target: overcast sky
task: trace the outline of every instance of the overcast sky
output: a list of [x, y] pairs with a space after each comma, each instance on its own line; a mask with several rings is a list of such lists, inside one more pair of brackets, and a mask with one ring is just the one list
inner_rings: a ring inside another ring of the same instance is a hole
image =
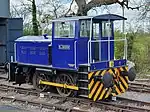
[[[113, 5], [108, 6], [108, 9], [107, 6], [102, 6], [101, 8], [97, 8], [97, 11], [92, 10], [87, 14], [92, 15], [94, 15], [92, 16], [97, 15], [109, 13], [122, 15], [122, 10], [121, 6], [117, 4], [113, 4]], [[135, 10], [131, 10], [131, 9], [129, 10], [125, 9], [125, 16], [128, 20], [127, 19], [126, 23], [131, 23], [133, 27], [134, 26], [138, 24], [142, 24], [140, 23], [144, 24], [141, 22], [137, 22], [137, 20], [139, 16], [139, 11]], [[134, 1], [136, 1], [137, 4], [143, 0], [131, 0], [130, 1], [130, 5], [131, 7], [133, 3], [134, 5]], [[18, 1], [21, 1], [19, 0], [11, 0], [11, 4], [18, 4]], [[64, 1], [65, 4], [68, 5], [68, 8], [70, 4], [69, 1], [71, 0], [61, 0]], [[41, 0], [36, 0], [36, 3], [39, 4], [40, 4]], [[89, 1], [91, 0], [87, 0]]]
[[[110, 13], [123, 15], [122, 14], [122, 10], [120, 6], [121, 5], [115, 4], [108, 6], [108, 10], [102, 10], [105, 8], [98, 8], [98, 9], [97, 13], [96, 11], [90, 11], [89, 15], [97, 15], [105, 13], [109, 13], [108, 12]], [[125, 12], [125, 16], [129, 19], [131, 20], [132, 19], [136, 17], [137, 17], [138, 13], [138, 11], [134, 10], [127, 10], [126, 8]], [[19, 2], [17, 2], [21, 0], [10, 0], [11, 2], [11, 4], [18, 4], [19, 6]], [[61, 0], [64, 1], [65, 5], [68, 1], [68, 5], [69, 5], [69, 1], [71, 0]], [[41, 4], [39, 3], [43, 0], [36, 0], [36, 3], [39, 4]], [[136, 2], [140, 1], [141, 0], [136, 0]], [[131, 2], [133, 1], [131, 0], [130, 0]], [[27, 0], [23, 0], [25, 1]], [[87, 0], [89, 1], [91, 0]]]

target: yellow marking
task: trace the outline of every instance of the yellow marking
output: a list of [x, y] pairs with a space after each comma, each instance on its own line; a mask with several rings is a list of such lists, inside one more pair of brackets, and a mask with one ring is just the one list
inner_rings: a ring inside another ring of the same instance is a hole
[[[94, 80], [93, 78], [89, 85], [89, 91], [94, 83]], [[99, 71], [97, 72], [96, 72], [95, 76], [99, 75], [100, 71]]]
[[125, 69], [128, 71], [128, 67], [126, 65]]
[[121, 93], [117, 86], [115, 85], [114, 85], [116, 92], [117, 90], [118, 95], [122, 94]]
[[96, 89], [100, 82], [99, 81], [97, 82], [96, 83], [94, 87], [89, 95], [89, 98], [93, 98], [92, 97]]
[[109, 67], [113, 67], [114, 65], [114, 61], [110, 61], [109, 63]]
[[121, 71], [125, 71], [124, 70], [121, 66], [120, 69]]
[[103, 89], [102, 94], [101, 94], [99, 99], [100, 101], [103, 97], [106, 91], [107, 90]]
[[[114, 75], [114, 73], [110, 68], [109, 73], [110, 71], [111, 75], [112, 73], [115, 78], [117, 77], [115, 73]], [[117, 81], [116, 78], [115, 80]]]
[[119, 71], [116, 67], [114, 70], [115, 70], [117, 76], [118, 75], [119, 75], [120, 72]]
[[110, 93], [114, 96], [116, 96], [116, 93]]
[[119, 72], [118, 68], [115, 68], [116, 72]]
[[110, 69], [108, 72], [114, 75], [113, 71]]
[[89, 85], [89, 91], [94, 83], [94, 80], [93, 78]]
[[94, 73], [95, 72], [92, 72], [88, 74], [88, 79], [92, 79], [91, 78]]
[[96, 72], [95, 76], [98, 76], [100, 72], [99, 70], [98, 72]]
[[64, 88], [75, 90], [79, 90], [80, 89], [76, 86], [75, 86], [64, 84], [57, 83], [44, 81], [40, 80], [39, 83], [40, 84], [46, 85], [59, 87]]
[[111, 69], [111, 73], [112, 73], [114, 77], [116, 77], [116, 73], [115, 75]]
[[103, 87], [103, 84], [101, 84], [95, 96], [94, 95], [94, 100], [95, 102], [97, 98], [101, 91]]
[[128, 88], [128, 84], [126, 82], [123, 77], [120, 76], [120, 78], [125, 86], [127, 88]]
[[125, 77], [128, 82], [128, 76], [125, 76]]
[[106, 95], [105, 98], [108, 98], [112, 90], [110, 87], [109, 90], [108, 90]]
[[122, 89], [123, 92], [125, 92], [125, 90], [122, 84], [121, 83], [119, 84], [121, 89]]
[[118, 83], [119, 79], [120, 73], [118, 69], [116, 68], [114, 69], [116, 73], [116, 78], [117, 78], [116, 80]]
[[107, 71], [105, 70], [104, 70], [101, 74], [102, 77], [105, 73]]

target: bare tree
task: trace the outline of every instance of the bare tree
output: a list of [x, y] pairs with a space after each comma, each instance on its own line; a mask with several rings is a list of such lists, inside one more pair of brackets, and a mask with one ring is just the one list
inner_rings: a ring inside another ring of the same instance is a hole
[[[48, 29], [51, 23], [50, 22], [51, 19], [60, 17], [64, 15], [67, 11], [68, 7], [69, 6], [65, 4], [61, 1], [63, 0], [41, 0], [39, 3], [38, 0], [22, 0], [18, 0], [19, 4], [11, 5], [11, 16], [14, 17], [22, 17], [24, 20], [24, 28], [27, 29], [26, 27], [31, 27], [32, 27], [33, 31], [32, 31], [33, 33], [31, 34], [35, 35], [41, 34], [43, 29]], [[38, 4], [35, 4], [36, 2], [37, 1]], [[28, 28], [30, 29], [32, 28]], [[32, 33], [28, 33], [30, 34]]]
[[36, 7], [35, 0], [31, 0], [32, 4], [32, 12], [31, 10], [32, 14], [32, 21], [33, 31], [33, 35], [39, 35], [38, 21], [37, 18], [37, 12]]
[[141, 18], [143, 19], [150, 18], [150, 1], [149, 0], [145, 0], [141, 3], [143, 4], [141, 8]]
[[130, 7], [129, 4], [129, 0], [121, 0], [123, 1], [115, 0], [91, 0], [91, 1], [87, 3], [87, 1], [85, 0], [72, 0], [75, 1], [78, 7], [77, 15], [87, 15], [87, 12], [94, 7], [99, 7], [103, 5], [109, 5], [117, 3], [121, 5], [123, 7], [124, 6], [129, 9], [133, 9], [131, 10], [135, 9], [139, 9], [139, 7]]

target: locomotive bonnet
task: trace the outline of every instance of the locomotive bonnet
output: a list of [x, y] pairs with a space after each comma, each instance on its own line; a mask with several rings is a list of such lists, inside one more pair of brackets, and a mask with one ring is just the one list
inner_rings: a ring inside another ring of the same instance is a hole
[[[9, 81], [15, 81], [16, 84], [28, 83], [32, 83], [35, 88], [40, 91], [46, 91], [48, 88], [55, 87], [59, 94], [66, 97], [69, 96], [85, 97], [94, 100], [94, 101], [101, 100], [124, 93], [128, 88], [128, 80], [133, 81], [136, 75], [134, 71], [134, 67], [128, 67], [127, 60], [127, 42], [126, 38], [122, 39], [115, 39], [114, 34], [114, 21], [123, 20], [127, 19], [119, 15], [109, 14], [103, 14], [105, 15], [93, 16], [81, 16], [60, 18], [52, 21], [52, 35], [51, 40], [45, 36], [33, 37], [28, 36], [17, 39], [15, 45], [15, 60], [9, 64]], [[124, 55], [119, 59], [115, 59], [115, 44], [122, 42], [124, 46]]]

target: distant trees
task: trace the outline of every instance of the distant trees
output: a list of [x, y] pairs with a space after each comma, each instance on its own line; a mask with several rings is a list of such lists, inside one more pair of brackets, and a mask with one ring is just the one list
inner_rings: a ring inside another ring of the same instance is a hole
[[36, 9], [37, 7], [35, 1], [36, 0], [26, 0], [26, 2], [25, 2], [21, 0], [20, 0], [20, 4], [18, 1], [19, 4], [11, 4], [11, 16], [14, 17], [20, 17], [24, 19], [24, 29], [25, 33], [27, 33], [31, 35], [39, 35], [39, 30], [37, 16], [37, 9]]
[[140, 15], [141, 15], [139, 19], [145, 21], [146, 26], [144, 26], [148, 28], [146, 29], [150, 34], [150, 1], [148, 0], [144, 0], [144, 3], [143, 1], [142, 6], [140, 11]]
[[45, 30], [49, 32], [47, 33], [49, 33], [51, 29], [50, 26], [50, 20], [54, 18], [57, 18], [64, 15], [67, 11], [65, 11], [69, 8], [65, 5], [67, 4], [63, 4], [62, 0], [40, 0], [42, 1], [36, 0], [17, 0], [19, 1], [15, 4], [11, 4], [11, 17], [22, 17], [24, 20], [24, 35], [40, 35], [45, 32], [43, 31]]
[[37, 12], [35, 0], [33, 0], [31, 1], [32, 5], [32, 11], [31, 9], [32, 15], [32, 25], [33, 31], [33, 35], [39, 35], [38, 21], [37, 18]]
[[141, 3], [141, 11], [140, 9], [141, 13], [141, 17], [142, 19], [149, 18], [150, 18], [150, 0], [143, 0], [145, 1]]

